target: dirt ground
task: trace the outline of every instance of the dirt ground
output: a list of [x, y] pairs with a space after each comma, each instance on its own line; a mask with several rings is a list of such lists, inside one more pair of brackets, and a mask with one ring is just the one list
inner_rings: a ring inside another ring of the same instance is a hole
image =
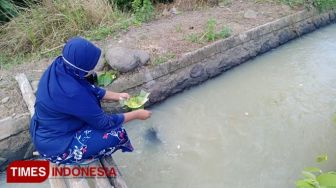
[[[165, 9], [161, 8], [158, 12], [162, 12], [159, 19], [143, 24], [139, 27], [131, 27], [128, 31], [117, 36], [111, 36], [107, 39], [99, 42], [100, 46], [104, 48], [114, 46], [123, 46], [129, 48], [141, 49], [146, 51], [151, 54], [152, 61], [157, 58], [169, 54], [170, 58], [177, 58], [187, 52], [192, 51], [208, 44], [210, 42], [196, 43], [186, 39], [190, 35], [203, 33], [206, 24], [209, 19], [217, 20], [216, 30], [219, 31], [224, 25], [232, 30], [232, 35], [243, 32], [255, 27], [293, 13], [303, 8], [292, 9], [288, 6], [267, 1], [245, 0], [240, 1], [231, 1], [214, 8], [204, 7], [198, 10], [190, 11], [173, 10], [171, 5]], [[22, 99], [18, 86], [15, 81], [14, 75], [21, 72], [25, 73], [30, 81], [38, 80], [43, 72], [51, 62], [50, 58], [36, 62], [32, 62], [14, 66], [5, 70], [0, 70], [0, 114], [0, 119], [15, 114], [19, 114], [28, 111]], [[246, 18], [244, 15], [249, 9], [256, 13], [256, 18]], [[9, 96], [9, 101], [3, 103], [1, 100]]]

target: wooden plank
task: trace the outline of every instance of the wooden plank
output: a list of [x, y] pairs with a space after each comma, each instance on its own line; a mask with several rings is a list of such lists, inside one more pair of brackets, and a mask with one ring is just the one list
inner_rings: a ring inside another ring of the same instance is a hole
[[[35, 111], [34, 112], [34, 107], [36, 98], [33, 91], [31, 86], [25, 74], [23, 73], [21, 73], [17, 75], [16, 74], [15, 78], [18, 83], [24, 100], [27, 106], [31, 116], [32, 117]], [[54, 178], [49, 178], [49, 181], [51, 188], [67, 188], [64, 178], [60, 177], [59, 178], [53, 177]], [[51, 163], [50, 162], [51, 167], [55, 166], [55, 164]]]
[[23, 73], [21, 73], [17, 75], [16, 74], [15, 78], [18, 83], [24, 100], [26, 104], [31, 115], [32, 117], [34, 113], [34, 106], [36, 98], [34, 94], [31, 86], [25, 74]]
[[117, 172], [117, 176], [115, 177], [108, 177], [113, 187], [114, 186], [116, 188], [128, 188], [126, 184], [126, 183], [122, 177], [122, 175], [115, 162], [112, 157], [113, 156], [105, 156], [100, 160], [103, 166], [103, 167], [110, 168], [114, 168]]
[[[76, 177], [70, 176], [66, 178], [66, 180], [68, 184], [68, 188], [90, 188], [90, 186], [88, 182], [85, 177]], [[73, 165], [64, 165], [65, 167], [72, 168], [75, 166]]]
[[[49, 183], [51, 188], [67, 188], [66, 182], [65, 181], [63, 177], [51, 177], [53, 178], [49, 178]], [[54, 167], [58, 166], [57, 165], [53, 163], [50, 163], [51, 170]]]
[[[106, 177], [99, 177], [97, 176], [93, 178], [94, 180], [94, 184], [96, 188], [113, 188], [113, 187], [110, 182], [108, 178]], [[90, 166], [99, 167], [103, 167], [99, 160], [96, 161], [90, 164]]]

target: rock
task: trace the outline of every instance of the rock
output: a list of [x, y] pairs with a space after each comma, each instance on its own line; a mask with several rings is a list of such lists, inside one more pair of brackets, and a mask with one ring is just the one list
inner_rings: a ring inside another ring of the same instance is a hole
[[31, 85], [34, 93], [36, 93], [38, 88], [39, 81], [37, 80], [35, 80], [31, 82]]
[[140, 50], [134, 50], [134, 55], [138, 57], [140, 60], [140, 64], [143, 65], [145, 65], [148, 61], [149, 63], [150, 57], [150, 55], [144, 51]]
[[6, 97], [2, 99], [1, 102], [3, 104], [7, 103], [8, 102], [10, 98], [8, 97]]
[[257, 12], [253, 10], [249, 9], [247, 10], [246, 10], [244, 14], [244, 18], [251, 19], [256, 19], [257, 17]]
[[149, 60], [149, 53], [148, 55], [145, 51], [139, 50], [135, 50], [129, 49], [122, 47], [114, 47], [109, 49], [106, 53], [106, 59], [109, 65], [114, 69], [122, 73], [128, 72], [138, 67], [146, 64]]
[[1, 156], [0, 163], [0, 171], [4, 170], [11, 161], [30, 158], [32, 157], [33, 147], [32, 143], [30, 139], [29, 130], [30, 117], [29, 114], [24, 114], [13, 117], [8, 117], [0, 120], [0, 133], [1, 131], [0, 140], [0, 152]]

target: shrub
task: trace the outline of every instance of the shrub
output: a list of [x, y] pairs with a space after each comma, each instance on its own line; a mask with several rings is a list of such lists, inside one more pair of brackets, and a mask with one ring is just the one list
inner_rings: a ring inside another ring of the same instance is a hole
[[154, 8], [150, 0], [134, 0], [132, 3], [132, 9], [134, 13], [136, 20], [140, 22], [145, 22], [151, 20], [154, 15]]

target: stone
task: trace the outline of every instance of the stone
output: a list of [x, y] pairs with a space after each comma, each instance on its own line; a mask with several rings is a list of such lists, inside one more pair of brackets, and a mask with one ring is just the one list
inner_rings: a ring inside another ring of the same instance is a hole
[[3, 104], [7, 103], [8, 102], [10, 98], [8, 97], [6, 97], [2, 99], [1, 102]]
[[115, 47], [108, 49], [105, 56], [106, 56], [107, 63], [114, 69], [122, 73], [125, 73], [131, 71], [140, 66], [147, 64], [149, 60], [149, 56], [145, 51], [128, 49], [123, 47]]
[[147, 52], [140, 50], [133, 50], [134, 55], [140, 59], [140, 65], [144, 65], [149, 62], [150, 58], [150, 56]]
[[0, 163], [0, 171], [4, 170], [11, 161], [30, 158], [32, 157], [33, 149], [34, 149], [30, 138], [29, 131], [30, 116], [27, 112], [27, 114], [23, 114], [12, 117], [8, 117], [0, 120], [0, 152], [1, 156]]
[[251, 19], [256, 19], [257, 17], [257, 12], [253, 10], [249, 9], [247, 10], [246, 10], [244, 14], [244, 18]]

